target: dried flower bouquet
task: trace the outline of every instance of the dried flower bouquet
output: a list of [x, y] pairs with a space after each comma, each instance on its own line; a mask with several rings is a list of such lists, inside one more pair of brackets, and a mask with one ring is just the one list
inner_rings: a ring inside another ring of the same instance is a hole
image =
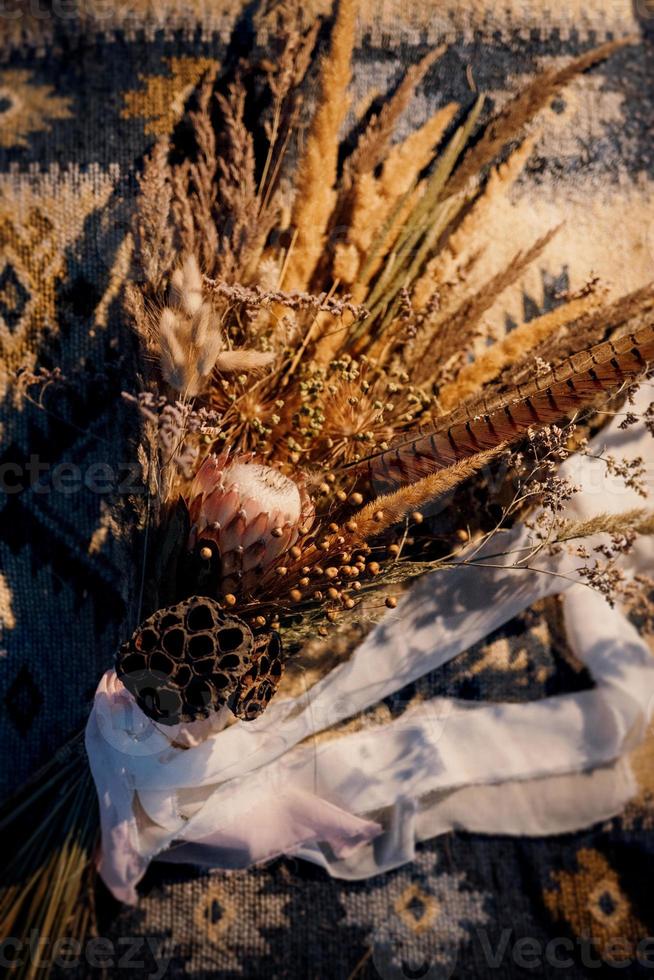
[[[164, 728], [199, 722], [227, 709], [246, 724], [263, 712], [309, 637], [329, 637], [356, 621], [365, 629], [414, 577], [447, 565], [469, 540], [483, 540], [539, 506], [534, 528], [535, 549], [556, 547], [603, 530], [613, 535], [614, 550], [586, 566], [586, 579], [609, 597], [638, 598], [615, 570], [615, 555], [654, 528], [652, 513], [645, 509], [576, 526], [560, 517], [561, 506], [575, 488], [556, 475], [559, 460], [586, 451], [586, 434], [622, 407], [654, 359], [654, 287], [606, 302], [599, 282], [561, 298], [556, 309], [499, 337], [491, 333], [484, 316], [501, 292], [516, 284], [557, 232], [550, 229], [488, 282], [474, 270], [481, 257], [464, 253], [467, 237], [484, 226], [488, 202], [516, 181], [534, 145], [524, 128], [564, 84], [617, 50], [625, 42], [610, 42], [540, 76], [484, 123], [484, 99], [443, 107], [404, 140], [394, 141], [395, 129], [415, 90], [443, 51], [430, 51], [406, 72], [380, 110], [353, 122], [348, 97], [356, 12], [354, 0], [341, 0], [335, 12], [327, 54], [317, 57], [318, 23], [306, 25], [293, 6], [277, 5], [276, 48], [267, 59], [240, 60], [219, 77], [207, 73], [171, 137], [157, 143], [144, 164], [132, 237], [134, 272], [124, 303], [144, 346], [144, 391], [129, 394], [151, 444], [153, 498], [141, 621], [117, 655], [116, 674], [144, 712]], [[56, 797], [66, 814], [63, 823], [55, 807], [15, 858], [0, 898], [0, 917], [5, 931], [45, 929], [62, 935], [88, 928], [90, 915], [80, 917], [77, 898], [91, 866], [97, 834], [90, 777], [75, 747], [23, 792], [22, 802]], [[608, 455], [604, 464], [638, 487], [642, 461], [620, 467]], [[447, 495], [458, 502], [425, 522], [423, 513]], [[11, 803], [1, 826], [14, 829], [20, 809]], [[642, 421], [626, 408], [624, 425]], [[315, 89], [311, 110], [302, 100]]]

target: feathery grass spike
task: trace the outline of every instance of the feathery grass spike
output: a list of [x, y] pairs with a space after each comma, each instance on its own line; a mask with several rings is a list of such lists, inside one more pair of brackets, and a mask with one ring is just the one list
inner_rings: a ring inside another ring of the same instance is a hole
[[454, 193], [461, 189], [469, 179], [477, 176], [484, 167], [490, 163], [510, 140], [514, 138], [522, 129], [556, 94], [561, 88], [577, 76], [610, 56], [625, 46], [634, 43], [634, 38], [626, 38], [607, 42], [571, 60], [562, 67], [541, 73], [490, 120], [478, 142], [470, 150], [449, 183], [448, 192]]
[[357, 4], [356, 0], [338, 0], [336, 19], [333, 26], [330, 51], [322, 64], [319, 100], [306, 141], [305, 149], [298, 166], [295, 184], [295, 200], [291, 223], [298, 233], [296, 245], [288, 264], [285, 279], [286, 288], [306, 289], [321, 255], [326, 228], [336, 200], [335, 186], [337, 175], [339, 135], [349, 104], [348, 89], [351, 76], [351, 59], [353, 50]]

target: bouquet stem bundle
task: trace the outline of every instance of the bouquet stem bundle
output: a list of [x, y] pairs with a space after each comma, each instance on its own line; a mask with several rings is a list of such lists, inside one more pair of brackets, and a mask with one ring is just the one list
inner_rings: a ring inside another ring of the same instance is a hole
[[14, 949], [5, 954], [10, 959], [15, 951], [15, 965], [7, 969], [9, 974], [27, 980], [47, 974], [55, 959], [65, 966], [66, 956], [76, 956], [69, 943], [80, 942], [94, 930], [93, 859], [98, 845], [99, 821], [93, 782], [85, 757], [82, 737], [78, 736], [56, 753], [50, 762], [34, 775], [28, 784], [6, 803], [0, 812], [0, 832], [3, 838], [3, 869], [0, 893], [0, 933], [4, 940], [14, 939]]

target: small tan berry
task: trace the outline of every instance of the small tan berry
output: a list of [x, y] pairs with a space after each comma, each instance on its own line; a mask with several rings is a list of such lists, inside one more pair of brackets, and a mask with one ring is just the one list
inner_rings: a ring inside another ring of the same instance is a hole
[[212, 556], [212, 552], [211, 548], [207, 547], [202, 547], [200, 551], [200, 557], [205, 561], [209, 561]]
[[363, 498], [362, 494], [358, 492], [355, 492], [350, 495], [349, 501], [354, 505], [361, 505], [363, 502]]
[[393, 609], [397, 607], [397, 598], [393, 596], [388, 596], [385, 600], [385, 604], [389, 609]]
[[366, 570], [370, 575], [374, 576], [378, 575], [380, 571], [380, 564], [374, 561], [367, 563]]
[[229, 593], [224, 596], [224, 602], [226, 605], [231, 607], [235, 606], [237, 601], [235, 595]]

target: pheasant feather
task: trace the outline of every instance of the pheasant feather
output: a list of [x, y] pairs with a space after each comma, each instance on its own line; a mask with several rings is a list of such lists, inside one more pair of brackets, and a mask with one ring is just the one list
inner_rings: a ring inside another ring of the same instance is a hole
[[478, 404], [478, 413], [474, 416], [449, 417], [426, 430], [422, 429], [388, 449], [346, 467], [351, 471], [364, 474], [377, 486], [395, 486], [414, 482], [437, 470], [449, 467], [466, 458], [516, 440], [529, 429], [548, 425], [572, 415], [599, 394], [609, 392], [641, 376], [654, 361], [654, 326], [649, 326], [614, 341], [607, 341], [573, 355], [534, 381], [519, 385], [501, 397]]

